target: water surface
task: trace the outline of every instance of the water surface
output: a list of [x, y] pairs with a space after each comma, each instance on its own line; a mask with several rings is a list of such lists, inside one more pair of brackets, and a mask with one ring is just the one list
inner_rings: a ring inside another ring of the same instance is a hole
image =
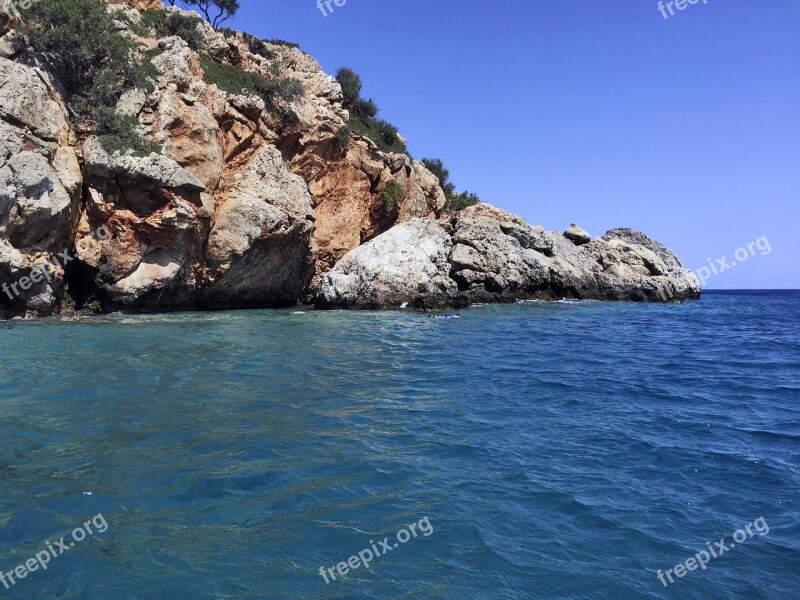
[[[700, 302], [677, 306], [589, 302], [479, 306], [450, 321], [406, 312], [387, 313], [260, 311], [95, 318], [78, 323], [41, 322], [0, 324], [0, 569], [7, 573], [98, 513], [109, 525], [6, 590], [0, 584], [0, 597], [48, 599], [342, 598], [473, 599], [784, 599], [800, 597], [800, 293], [708, 293]], [[770, 528], [665, 588], [656, 576], [761, 516]], [[433, 529], [328, 585], [319, 574], [426, 516]]]

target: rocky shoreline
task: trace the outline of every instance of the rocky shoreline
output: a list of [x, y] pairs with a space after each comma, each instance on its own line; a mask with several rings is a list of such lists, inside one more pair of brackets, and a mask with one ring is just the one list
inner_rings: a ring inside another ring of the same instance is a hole
[[[134, 42], [155, 71], [151, 88], [124, 92], [115, 111], [135, 119], [141, 137], [161, 147], [160, 153], [138, 156], [109, 152], [70, 112], [59, 76], [29, 50], [14, 18], [0, 20], [0, 263], [0, 319], [61, 314], [284, 307], [306, 302], [321, 308], [446, 308], [484, 302], [565, 298], [673, 302], [699, 298], [700, 284], [669, 249], [637, 232], [618, 228], [594, 239], [575, 225], [563, 233], [550, 232], [485, 203], [452, 213], [445, 211], [445, 195], [436, 176], [408, 155], [382, 151], [367, 135], [341, 136], [350, 119], [339, 84], [309, 56], [290, 44], [253, 41], [240, 33], [216, 31], [199, 21], [190, 44], [180, 37], [146, 32], [140, 9], [157, 7], [159, 2], [120, 0], [108, 4], [120, 33]], [[256, 96], [226, 92], [209, 79], [208, 64], [301, 83], [303, 95], [271, 104]], [[389, 184], [402, 191], [402, 200], [388, 203], [381, 193]]]
[[622, 301], [679, 302], [699, 298], [700, 284], [670, 250], [641, 233], [628, 229], [615, 229], [594, 240], [574, 224], [564, 234], [529, 225], [522, 219], [488, 204], [479, 204], [454, 214], [447, 220], [417, 219], [403, 223], [352, 251], [324, 276], [317, 292], [316, 305], [323, 308], [393, 308], [404, 304], [421, 309], [467, 306], [474, 303], [505, 303], [523, 300], [589, 299]]

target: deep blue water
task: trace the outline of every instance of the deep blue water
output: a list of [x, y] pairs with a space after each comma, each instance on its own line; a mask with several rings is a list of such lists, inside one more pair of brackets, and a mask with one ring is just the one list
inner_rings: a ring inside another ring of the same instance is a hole
[[[587, 302], [475, 307], [458, 320], [432, 319], [420, 314], [280, 311], [104, 317], [76, 323], [39, 322], [0, 324], [0, 570], [7, 573], [98, 513], [108, 526], [0, 593], [0, 597], [31, 599], [377, 599], [795, 599], [800, 591], [800, 293], [708, 293], [700, 302], [677, 306]], [[762, 517], [770, 533], [754, 536], [664, 589], [656, 573], [670, 568]], [[318, 569], [332, 567], [427, 516], [430, 528], [372, 562], [326, 584]]]

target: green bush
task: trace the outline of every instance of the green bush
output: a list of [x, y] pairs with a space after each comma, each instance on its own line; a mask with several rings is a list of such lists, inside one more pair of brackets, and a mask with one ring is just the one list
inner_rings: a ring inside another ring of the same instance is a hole
[[226, 64], [217, 62], [205, 55], [200, 55], [200, 61], [205, 74], [205, 78], [208, 83], [216, 84], [221, 90], [231, 94], [249, 94], [259, 96], [263, 99], [269, 108], [276, 109], [275, 99], [291, 101], [303, 96], [305, 91], [301, 82], [294, 79], [266, 79], [256, 74], [242, 71]]
[[337, 71], [336, 78], [342, 89], [343, 95], [343, 103], [345, 107], [350, 107], [361, 98], [362, 84], [361, 78], [351, 68], [343, 67]]
[[447, 198], [447, 201], [445, 205], [445, 210], [449, 212], [457, 212], [480, 202], [480, 198], [475, 194], [466, 191], [459, 194], [454, 194]]
[[201, 46], [203, 38], [196, 26], [202, 21], [199, 17], [191, 16], [159, 9], [148, 9], [141, 12], [142, 25], [146, 30], [154, 32], [157, 37], [177, 36], [186, 41], [190, 48], [197, 50]]
[[404, 186], [395, 179], [391, 179], [385, 186], [383, 190], [379, 194], [384, 203], [384, 207], [387, 213], [393, 212], [405, 198], [406, 192]]
[[438, 178], [440, 182], [440, 186], [448, 197], [455, 194], [455, 186], [449, 179], [450, 175], [449, 170], [445, 168], [442, 160], [437, 158], [423, 158], [421, 163]]
[[349, 141], [351, 132], [349, 127], [345, 125], [337, 132], [336, 137], [337, 142], [341, 150], [343, 150], [347, 148]]
[[152, 153], [160, 153], [161, 148], [159, 144], [144, 140], [136, 133], [137, 119], [132, 116], [122, 116], [112, 111], [110, 120], [105, 128], [106, 132], [98, 136], [105, 151], [112, 154], [118, 150], [122, 155], [132, 150], [135, 156], [146, 156]]
[[348, 125], [353, 133], [365, 135], [374, 141], [381, 151], [388, 153], [393, 153], [408, 154], [406, 144], [401, 140], [395, 127], [386, 121], [375, 119], [365, 119], [357, 117], [352, 117]]
[[475, 194], [466, 191], [461, 193], [456, 193], [456, 187], [449, 179], [450, 175], [449, 171], [444, 165], [443, 160], [436, 158], [425, 158], [420, 162], [440, 180], [440, 186], [444, 192], [447, 200], [445, 206], [445, 210], [449, 212], [456, 212], [480, 202], [479, 197]]
[[112, 116], [117, 103], [123, 92], [136, 88], [153, 89], [148, 77], [148, 69], [133, 60], [134, 43], [117, 31], [114, 21], [119, 15], [109, 13], [105, 0], [42, 0], [29, 8], [22, 10], [23, 24], [20, 29], [27, 39], [31, 50], [49, 65], [52, 72], [61, 82], [65, 91], [67, 104], [72, 114], [99, 135], [114, 136], [121, 142], [130, 141], [132, 149], [136, 150], [142, 142], [135, 133], [135, 120]]
[[300, 49], [301, 47], [299, 43], [291, 42], [279, 39], [264, 39], [263, 41], [270, 44], [280, 46], [291, 48]]
[[385, 121], [376, 118], [380, 110], [374, 100], [361, 98], [362, 84], [361, 78], [351, 69], [344, 67], [337, 71], [336, 78], [342, 89], [343, 95], [343, 106], [350, 112], [350, 130], [354, 133], [365, 135], [374, 141], [380, 150], [389, 153], [399, 153], [408, 154], [407, 146], [399, 136], [397, 128]]
[[355, 117], [363, 119], [372, 119], [376, 117], [379, 111], [377, 104], [371, 99], [365, 100], [358, 98], [351, 107], [351, 112]]
[[248, 33], [243, 33], [244, 38], [248, 45], [248, 48], [252, 54], [258, 55], [270, 60], [275, 59], [275, 53], [268, 48], [264, 41]]

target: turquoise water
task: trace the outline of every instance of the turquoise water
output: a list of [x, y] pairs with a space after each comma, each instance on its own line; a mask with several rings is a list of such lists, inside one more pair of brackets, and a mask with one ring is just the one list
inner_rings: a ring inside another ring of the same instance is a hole
[[[7, 573], [98, 514], [108, 525], [1, 592], [0, 598], [129, 599], [169, 598], [450, 599], [792, 599], [800, 596], [800, 293], [715, 293], [688, 305], [666, 306], [588, 302], [475, 307], [452, 321], [418, 314], [274, 311], [103, 317], [76, 323], [0, 323], [0, 570]], [[670, 568], [762, 517], [770, 533], [751, 526], [752, 537], [664, 588], [656, 573]], [[414, 522], [417, 535], [373, 561], [327, 583], [319, 573], [388, 538]]]

